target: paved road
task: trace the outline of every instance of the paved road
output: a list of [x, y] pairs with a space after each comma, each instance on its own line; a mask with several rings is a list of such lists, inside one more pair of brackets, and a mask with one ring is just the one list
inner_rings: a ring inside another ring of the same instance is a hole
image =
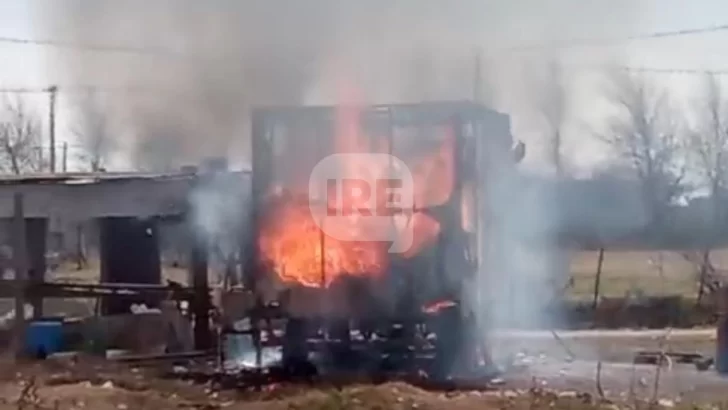
[[[557, 335], [574, 353], [577, 360], [571, 361], [564, 360], [564, 349], [549, 331], [535, 331], [505, 330], [494, 332], [493, 337], [502, 346], [507, 346], [531, 352], [522, 368], [507, 372], [507, 383], [524, 388], [532, 387], [534, 380], [548, 387], [564, 390], [574, 390], [596, 392], [597, 359], [602, 360], [601, 371], [602, 387], [611, 398], [624, 398], [632, 391], [641, 398], [651, 398], [655, 391], [657, 368], [653, 365], [633, 365], [631, 361], [636, 351], [654, 348], [660, 339], [669, 333], [669, 341], [677, 350], [706, 349], [712, 354], [716, 329], [705, 329], [641, 330], [594, 330], [556, 331]], [[661, 368], [657, 386], [658, 396], [674, 400], [681, 396], [686, 400], [697, 398], [704, 400], [724, 398], [728, 389], [728, 378], [722, 377], [712, 370], [700, 372], [693, 365], [677, 364], [669, 368]]]
[[[600, 330], [559, 330], [555, 331], [558, 336], [564, 339], [585, 338], [657, 338], [665, 336], [668, 332], [666, 329], [656, 329], [636, 330], [630, 329]], [[493, 333], [493, 337], [534, 338], [553, 338], [553, 334], [547, 330], [543, 331], [539, 330], [534, 331], [528, 330], [500, 330]], [[678, 338], [713, 338], [716, 332], [714, 328], [702, 328], [700, 329], [675, 329], [669, 330], [669, 336], [671, 339]]]
[[[700, 372], [692, 365], [676, 365], [671, 368], [664, 367], [660, 369], [658, 382], [656, 384], [657, 368], [653, 365], [636, 365], [624, 363], [601, 363], [601, 387], [610, 399], [627, 399], [631, 391], [638, 397], [649, 399], [653, 396], [657, 385], [657, 396], [673, 400], [681, 397], [685, 400], [699, 399], [704, 400], [715, 400], [724, 399], [728, 390], [728, 378], [721, 377], [713, 370]], [[597, 361], [576, 361], [569, 363], [561, 361], [544, 360], [532, 364], [521, 370], [512, 373], [506, 376], [507, 383], [516, 386], [526, 388], [533, 386], [534, 382], [542, 386], [559, 390], [586, 391], [597, 394]]]

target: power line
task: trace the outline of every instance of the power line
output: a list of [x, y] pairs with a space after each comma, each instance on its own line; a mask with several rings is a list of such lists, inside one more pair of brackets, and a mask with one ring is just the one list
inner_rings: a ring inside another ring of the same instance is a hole
[[722, 31], [728, 31], [728, 24], [723, 24], [705, 27], [666, 31], [661, 31], [638, 34], [624, 37], [620, 37], [597, 39], [578, 39], [562, 42], [557, 42], [550, 44], [539, 44], [515, 46], [502, 49], [495, 52], [496, 54], [503, 53], [511, 53], [537, 51], [551, 49], [562, 49], [586, 47], [594, 47], [607, 46], [622, 43], [641, 40], [657, 39], [710, 33]]
[[44, 87], [12, 87], [6, 88], [0, 87], [0, 93], [23, 94], [34, 94], [47, 93], [51, 92], [52, 88], [56, 87], [57, 91], [70, 92], [76, 92], [91, 91], [97, 88], [96, 87], [90, 86], [65, 86], [67, 87], [59, 86], [46, 86]]
[[[56, 87], [58, 92], [67, 94], [72, 93], [139, 93], [158, 94], [184, 96], [182, 92], [175, 90], [151, 87], [136, 86], [120, 87], [107, 87], [88, 85], [70, 85], [66, 86], [60, 85]], [[50, 92], [53, 86], [47, 86], [43, 87], [0, 87], [0, 94], [45, 94]]]
[[27, 45], [44, 46], [65, 49], [86, 51], [93, 52], [103, 52], [127, 54], [146, 56], [150, 56], [172, 58], [190, 58], [189, 56], [163, 49], [155, 49], [143, 48], [115, 45], [86, 44], [56, 40], [45, 40], [10, 37], [0, 37], [0, 43], [14, 44], [19, 45]]
[[694, 75], [710, 75], [719, 76], [728, 75], [728, 69], [724, 69], [676, 68], [637, 67], [632, 66], [606, 65], [599, 66], [591, 65], [565, 64], [564, 67], [569, 69], [578, 71], [581, 70], [595, 71], [614, 70], [625, 71], [631, 73], [660, 74]]
[[[670, 68], [638, 67], [609, 65], [603, 66], [577, 65], [566, 64], [567, 68], [578, 70], [600, 70], [613, 68], [618, 70], [636, 73], [659, 74], [705, 75], [714, 75], [719, 76], [728, 75], [728, 69], [704, 69]], [[112, 93], [153, 93], [181, 96], [185, 94], [175, 90], [151, 87], [138, 86], [118, 87], [110, 87], [90, 85], [72, 85], [62, 86], [57, 86], [58, 93], [76, 93], [89, 92]], [[0, 87], [0, 94], [45, 94], [50, 92], [53, 86], [47, 86], [43, 87], [14, 87], [6, 88]]]
[[15, 88], [0, 88], [0, 93], [17, 94], [32, 94], [45, 93], [49, 93], [51, 88], [50, 87], [38, 88], [17, 87]]
[[636, 67], [618, 67], [619, 69], [632, 72], [641, 73], [664, 74], [676, 74], [699, 75], [713, 75], [717, 76], [728, 75], [728, 69], [711, 70], [707, 69], [684, 69], [662, 68]]
[[[595, 47], [640, 40], [665, 38], [709, 33], [728, 30], [728, 24], [720, 24], [706, 27], [644, 33], [622, 37], [595, 39], [578, 39], [550, 44], [541, 44], [523, 45], [504, 48], [495, 53], [507, 53], [533, 51], [548, 49], [559, 49], [581, 47]], [[1, 36], [0, 43], [42, 46], [82, 51], [118, 53], [171, 58], [182, 59], [189, 59], [194, 57], [165, 49], [156, 49], [117, 45], [80, 43], [67, 41], [43, 39], [33, 39]]]

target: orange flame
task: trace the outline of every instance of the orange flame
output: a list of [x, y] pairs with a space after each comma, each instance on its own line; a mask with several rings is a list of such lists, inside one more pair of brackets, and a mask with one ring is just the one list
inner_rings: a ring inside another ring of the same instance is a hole
[[457, 303], [453, 301], [449, 300], [441, 300], [427, 305], [422, 308], [423, 313], [430, 315], [436, 314], [445, 309], [453, 307], [457, 305]]
[[[284, 282], [300, 284], [309, 287], [328, 287], [342, 275], [377, 277], [386, 271], [391, 257], [388, 253], [389, 243], [368, 241], [367, 238], [381, 238], [383, 230], [392, 230], [404, 236], [407, 223], [414, 234], [412, 245], [401, 255], [406, 258], [415, 256], [436, 237], [440, 230], [439, 223], [425, 214], [408, 210], [393, 216], [390, 223], [382, 224], [381, 219], [367, 218], [355, 214], [345, 219], [324, 217], [319, 221], [315, 221], [310, 211], [307, 194], [299, 197], [276, 190], [266, 208], [267, 217], [262, 221], [259, 248], [263, 258], [271, 263], [273, 269]], [[414, 178], [414, 203], [416, 208], [441, 205], [449, 199], [454, 185], [454, 140], [452, 132], [448, 132], [443, 143], [425, 155], [414, 155], [409, 158], [402, 158], [409, 168]], [[335, 153], [357, 153], [388, 152], [390, 148], [386, 145], [370, 146], [372, 140], [361, 135], [360, 111], [354, 104], [338, 108], [334, 149]], [[390, 164], [377, 164], [370, 161], [352, 161], [339, 165], [341, 176], [348, 178], [386, 178]], [[361, 209], [365, 204], [353, 193], [345, 194], [345, 198], [339, 198], [339, 207], [344, 206], [350, 209]], [[376, 207], [388, 206], [386, 192], [376, 192]], [[336, 206], [331, 201], [336, 199], [335, 195], [328, 195], [328, 206]], [[324, 234], [321, 225], [327, 233], [336, 232], [336, 237]], [[302, 187], [292, 187], [303, 193]], [[386, 185], [377, 188], [387, 190]]]

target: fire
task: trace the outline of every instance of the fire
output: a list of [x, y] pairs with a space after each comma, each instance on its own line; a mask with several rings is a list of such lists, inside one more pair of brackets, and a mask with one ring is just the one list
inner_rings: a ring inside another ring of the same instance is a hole
[[[309, 287], [328, 287], [339, 275], [346, 274], [361, 276], [380, 273], [387, 267], [387, 246], [382, 243], [362, 241], [345, 241], [324, 234], [310, 212], [308, 201], [308, 197], [297, 198], [287, 195], [276, 195], [269, 200], [267, 214], [271, 217], [265, 219], [262, 234], [260, 238], [260, 250], [263, 256], [273, 264], [273, 268], [284, 282], [297, 283]], [[352, 239], [355, 239], [356, 231], [352, 231]]]
[[[261, 226], [259, 248], [263, 258], [272, 264], [272, 268], [284, 282], [300, 284], [309, 287], [329, 287], [340, 275], [378, 277], [387, 270], [390, 257], [388, 253], [389, 243], [369, 240], [382, 237], [383, 229], [401, 236], [413, 231], [413, 240], [410, 247], [401, 256], [409, 259], [433, 242], [440, 230], [439, 223], [431, 217], [411, 209], [398, 210], [385, 225], [355, 213], [345, 219], [321, 217], [317, 222], [312, 214], [306, 187], [279, 187], [271, 194]], [[444, 141], [424, 154], [403, 158], [414, 178], [414, 208], [443, 205], [449, 198], [454, 187], [454, 140], [452, 132], [446, 132]], [[388, 153], [391, 147], [376, 141], [387, 141], [386, 138], [372, 139], [362, 135], [359, 110], [351, 105], [339, 108], [335, 131], [334, 153]], [[373, 163], [369, 161], [350, 161], [338, 165], [342, 177], [362, 180], [385, 179], [391, 169], [391, 163]], [[336, 198], [333, 192], [327, 192], [327, 202], [317, 205], [330, 207], [367, 208], [364, 200], [354, 190], [344, 190], [342, 198]], [[377, 186], [375, 209], [388, 206], [387, 185]], [[337, 232], [332, 237], [323, 232]]]
[[445, 309], [457, 306], [457, 303], [451, 300], [441, 300], [427, 305], [422, 308], [423, 313], [430, 315], [436, 314]]

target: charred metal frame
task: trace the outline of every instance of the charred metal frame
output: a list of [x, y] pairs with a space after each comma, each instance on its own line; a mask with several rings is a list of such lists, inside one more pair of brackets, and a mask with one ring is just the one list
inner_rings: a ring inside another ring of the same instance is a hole
[[[402, 297], [404, 305], [397, 316], [384, 319], [382, 323], [359, 324], [360, 340], [352, 340], [352, 318], [345, 318], [332, 329], [325, 319], [290, 318], [282, 330], [283, 338], [273, 337], [274, 329], [265, 331], [261, 324], [271, 313], [258, 290], [258, 281], [271, 273], [259, 253], [257, 242], [261, 231], [260, 223], [267, 195], [272, 187], [275, 164], [273, 132], [278, 126], [298, 123], [302, 120], [311, 120], [332, 125], [337, 107], [285, 107], [254, 110], [252, 117], [252, 192], [249, 239], [246, 250], [245, 284], [252, 291], [258, 306], [251, 313], [251, 327], [247, 330], [226, 332], [251, 334], [258, 350], [256, 364], [259, 369], [262, 365], [260, 349], [267, 344], [284, 346], [283, 363], [293, 366], [323, 341], [332, 357], [352, 357], [353, 352], [377, 350], [386, 354], [393, 370], [410, 369], [415, 356], [435, 358], [435, 366], [429, 368], [442, 375], [448, 372], [457, 360], [455, 351], [460, 351], [472, 316], [460, 297], [476, 272], [484, 254], [482, 232], [484, 225], [489, 223], [487, 216], [481, 220], [480, 215], [488, 215], [486, 203], [479, 197], [489, 184], [482, 177], [494, 163], [510, 156], [512, 147], [509, 118], [474, 102], [457, 101], [373, 106], [364, 108], [361, 114], [362, 126], [385, 126], [390, 155], [393, 151], [396, 128], [409, 126], [450, 125], [454, 134], [453, 189], [448, 200], [441, 206], [417, 210], [428, 214], [441, 224], [436, 246], [436, 275], [442, 285], [440, 294], [430, 296], [430, 302], [445, 299], [457, 301], [454, 305], [436, 315], [424, 315], [412, 288], [416, 280], [410, 277], [406, 282], [410, 289]], [[462, 211], [463, 187], [466, 182], [473, 185], [473, 224], [475, 228], [469, 233], [464, 229]], [[446, 246], [454, 244], [459, 249], [464, 268], [448, 279], [445, 257]], [[378, 333], [386, 342], [386, 347], [376, 349], [368, 335]], [[442, 334], [434, 345], [426, 340], [432, 332]], [[446, 325], [449, 338], [436, 328]], [[289, 318], [276, 304], [276, 314]], [[348, 360], [336, 360], [339, 366]]]
[[[479, 197], [485, 183], [481, 177], [485, 171], [483, 162], [489, 162], [493, 153], [508, 156], [513, 142], [510, 135], [508, 116], [493, 111], [481, 105], [466, 101], [450, 102], [430, 102], [415, 104], [381, 105], [371, 106], [363, 110], [362, 119], [364, 126], [375, 124], [380, 126], [385, 123], [390, 154], [394, 145], [394, 129], [403, 126], [440, 125], [451, 124], [455, 133], [454, 186], [450, 200], [442, 206], [417, 211], [427, 212], [446, 227], [459, 227], [462, 219], [461, 206], [463, 182], [469, 181], [477, 187], [474, 193], [476, 208], [481, 209], [485, 204]], [[257, 109], [252, 114], [252, 172], [251, 241], [247, 250], [247, 282], [252, 290], [259, 275], [269, 273], [262, 271], [264, 265], [255, 242], [261, 230], [259, 223], [266, 196], [271, 187], [274, 164], [273, 143], [273, 131], [276, 126], [294, 123], [302, 119], [330, 119], [334, 117], [336, 108], [328, 106], [292, 107]], [[481, 239], [470, 237], [465, 250], [474, 268], [479, 262], [476, 249]], [[440, 240], [447, 241], [463, 234], [462, 230], [450, 229], [442, 233]], [[488, 123], [496, 123], [502, 132], [495, 134], [486, 129]], [[477, 217], [485, 212], [477, 212], [473, 223], [477, 226], [485, 224]], [[445, 267], [439, 267], [439, 273], [443, 273]]]

